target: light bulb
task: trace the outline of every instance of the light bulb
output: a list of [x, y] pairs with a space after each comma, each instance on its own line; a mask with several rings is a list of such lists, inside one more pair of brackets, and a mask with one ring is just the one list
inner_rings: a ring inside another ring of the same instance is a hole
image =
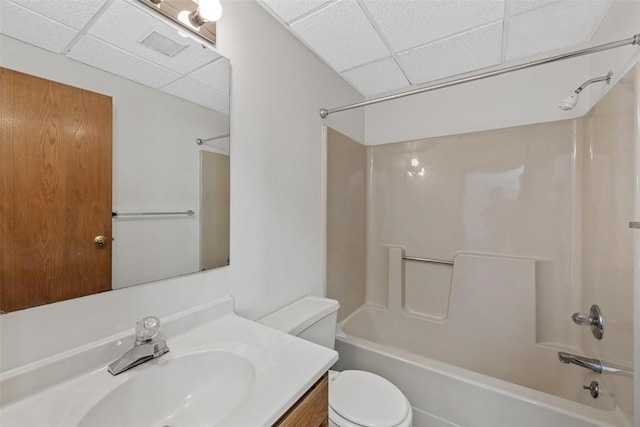
[[221, 4], [219, 0], [199, 0], [198, 10], [199, 15], [206, 21], [211, 22], [219, 20], [222, 15], [222, 8]]

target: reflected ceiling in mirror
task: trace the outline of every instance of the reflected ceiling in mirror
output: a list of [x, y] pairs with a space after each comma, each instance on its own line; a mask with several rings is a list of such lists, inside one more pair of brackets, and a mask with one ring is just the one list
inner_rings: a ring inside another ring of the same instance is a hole
[[0, 0], [0, 32], [6, 35], [122, 77], [185, 99], [218, 111], [228, 113], [229, 74], [227, 61], [216, 61], [223, 58], [209, 45], [182, 31], [174, 24], [168, 22], [150, 9], [137, 1], [73, 0], [62, 0], [54, 2], [22, 0]]
[[[136, 0], [119, 1], [95, 0], [61, 0], [54, 2], [19, 0], [0, 0], [1, 67], [110, 97], [112, 101], [112, 183], [108, 230], [90, 228], [83, 248], [71, 247], [63, 235], [55, 236], [71, 252], [89, 256], [96, 247], [93, 237], [106, 236], [104, 248], [110, 251], [109, 289], [115, 289], [221, 266], [228, 264], [229, 230], [229, 61], [217, 53], [212, 45], [192, 35], [186, 37], [178, 32], [178, 27]], [[59, 295], [58, 284], [66, 281], [53, 266], [35, 267], [38, 256], [51, 242], [30, 248], [26, 238], [17, 238], [28, 245], [24, 248], [2, 247], [5, 253], [31, 252], [35, 257], [24, 257], [22, 269], [38, 269], [46, 284], [23, 277], [11, 285], [14, 266], [8, 269], [5, 258], [0, 260], [2, 271], [2, 310], [11, 311], [88, 294], [84, 292]], [[5, 303], [12, 298], [8, 291], [40, 286], [32, 303], [20, 303], [8, 309]], [[35, 136], [19, 142], [36, 153], [44, 142]], [[65, 206], [77, 226], [94, 221], [75, 216], [74, 206]], [[62, 143], [59, 133], [45, 142], [53, 145]], [[17, 205], [8, 209], [16, 217], [24, 216]], [[1, 222], [3, 234], [10, 226], [7, 222]], [[193, 215], [165, 214], [192, 211]], [[5, 171], [14, 166], [2, 164]]]

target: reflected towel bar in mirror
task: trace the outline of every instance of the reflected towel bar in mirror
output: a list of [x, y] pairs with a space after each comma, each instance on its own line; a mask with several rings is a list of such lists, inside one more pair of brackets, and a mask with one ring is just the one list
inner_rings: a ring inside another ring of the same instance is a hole
[[192, 210], [185, 211], [176, 211], [154, 212], [140, 212], [124, 213], [112, 212], [112, 217], [136, 216], [150, 216], [173, 215], [183, 215], [192, 216], [196, 213]]
[[403, 256], [402, 258], [403, 260], [416, 261], [423, 262], [440, 264], [453, 265], [454, 263], [453, 261], [425, 258], [416, 257], [408, 256]]

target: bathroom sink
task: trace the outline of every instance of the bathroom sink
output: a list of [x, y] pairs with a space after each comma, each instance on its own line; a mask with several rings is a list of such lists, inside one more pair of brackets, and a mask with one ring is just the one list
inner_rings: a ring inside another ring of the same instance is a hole
[[41, 361], [34, 367], [0, 374], [0, 426], [6, 427], [251, 427], [274, 424], [337, 360], [338, 353], [235, 315], [232, 297], [225, 297], [173, 315], [165, 321], [165, 337], [171, 352], [113, 376], [107, 370], [107, 364], [133, 345], [135, 338], [129, 330], [48, 360]]
[[81, 420], [77, 427], [141, 427], [174, 427], [184, 426], [205, 427], [214, 426], [240, 405], [248, 394], [255, 379], [255, 370], [251, 362], [239, 355], [224, 351], [203, 351], [146, 364], [132, 370], [130, 378], [110, 392], [90, 409]]

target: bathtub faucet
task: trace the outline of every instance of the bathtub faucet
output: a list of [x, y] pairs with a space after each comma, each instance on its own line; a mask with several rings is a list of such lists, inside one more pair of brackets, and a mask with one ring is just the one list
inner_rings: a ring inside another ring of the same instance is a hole
[[558, 352], [558, 357], [561, 362], [567, 364], [574, 364], [590, 370], [598, 374], [602, 373], [602, 364], [600, 360], [596, 359], [592, 359], [564, 352]]
[[595, 373], [599, 374], [604, 373], [615, 374], [625, 376], [632, 376], [633, 372], [631, 369], [613, 364], [604, 364], [601, 360], [589, 358], [565, 352], [558, 352], [558, 358], [560, 362], [567, 364], [574, 364], [590, 370]]

